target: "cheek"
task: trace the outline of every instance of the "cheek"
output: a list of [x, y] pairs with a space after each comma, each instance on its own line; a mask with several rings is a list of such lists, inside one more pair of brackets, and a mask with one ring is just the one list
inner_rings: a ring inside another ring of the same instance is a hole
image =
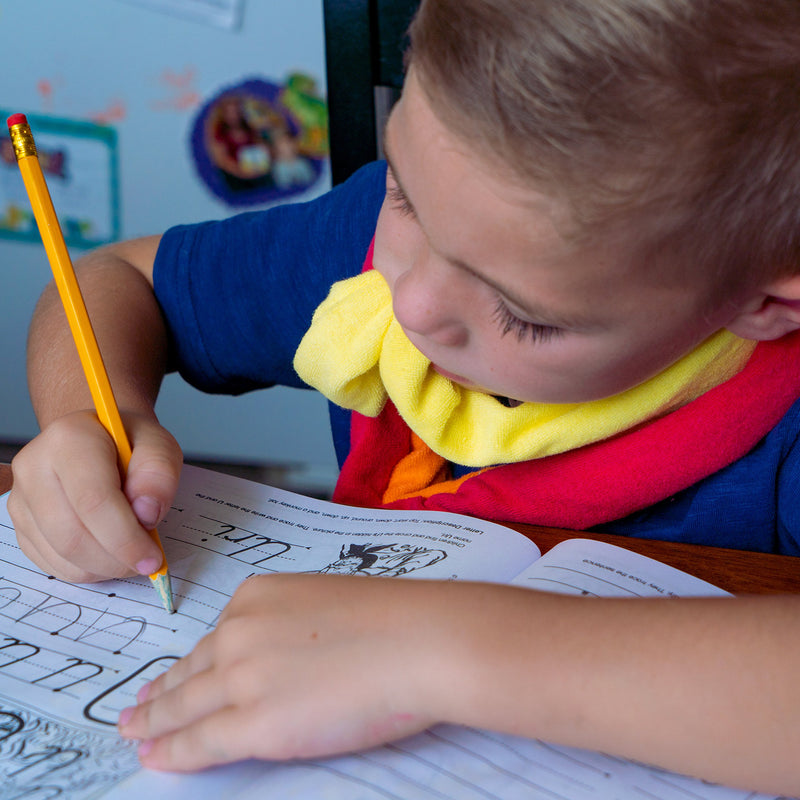
[[373, 260], [375, 268], [379, 270], [393, 291], [394, 283], [401, 274], [413, 265], [422, 244], [422, 234], [413, 220], [400, 214], [397, 210], [392, 208], [388, 201], [384, 201], [375, 230], [375, 243]]
[[597, 400], [621, 393], [643, 382], [661, 370], [664, 364], [650, 352], [634, 347], [625, 342], [601, 341], [573, 341], [559, 353], [560, 358], [548, 363], [548, 372], [556, 385], [560, 374], [564, 380], [559, 401], [565, 402]]
[[509, 389], [508, 393], [520, 399], [546, 403], [574, 403], [597, 399], [614, 392], [625, 378], [618, 373], [620, 363], [615, 354], [592, 342], [569, 336], [548, 343], [514, 342], [504, 337], [505, 346], [496, 349], [489, 360], [492, 374], [496, 376], [498, 384]]

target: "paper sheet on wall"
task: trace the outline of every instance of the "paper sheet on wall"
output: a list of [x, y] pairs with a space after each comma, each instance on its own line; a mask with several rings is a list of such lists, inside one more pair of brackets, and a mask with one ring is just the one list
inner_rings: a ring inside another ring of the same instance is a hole
[[244, 0], [124, 0], [131, 4], [143, 6], [156, 11], [201, 22], [217, 27], [233, 30], [238, 28], [241, 22]]
[[[188, 651], [211, 628], [234, 589], [249, 575], [282, 571], [363, 573], [402, 577], [510, 581], [521, 565], [535, 563], [539, 553], [532, 543], [508, 529], [458, 516], [386, 512], [336, 506], [205, 470], [186, 468], [175, 503], [159, 532], [169, 559], [178, 614], [166, 614], [146, 577], [75, 587], [41, 573], [20, 553], [3, 501], [0, 507], [0, 784], [3, 798], [183, 798], [419, 798], [540, 798], [636, 797], [741, 800], [758, 796], [707, 784], [605, 756], [477, 730], [441, 726], [409, 739], [358, 755], [283, 765], [248, 762], [184, 777], [140, 770], [133, 746], [117, 737], [115, 723], [120, 710], [134, 702], [138, 689]], [[659, 575], [636, 571], [654, 563], [620, 550], [625, 562], [607, 558], [610, 552], [585, 543], [577, 556], [552, 565], [571, 592], [597, 594], [612, 567], [622, 582], [644, 594], [714, 592], [713, 588], [668, 567]]]

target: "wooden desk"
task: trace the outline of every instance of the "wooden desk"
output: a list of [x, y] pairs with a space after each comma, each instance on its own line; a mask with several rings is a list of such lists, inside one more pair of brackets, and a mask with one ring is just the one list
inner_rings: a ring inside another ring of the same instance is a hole
[[[609, 542], [653, 558], [701, 578], [734, 593], [757, 593], [762, 594], [789, 593], [800, 593], [800, 558], [718, 548], [570, 531], [517, 524], [508, 525], [531, 538], [544, 553], [560, 541], [571, 538], [590, 538]], [[10, 465], [0, 463], [0, 495], [11, 488], [12, 482]]]

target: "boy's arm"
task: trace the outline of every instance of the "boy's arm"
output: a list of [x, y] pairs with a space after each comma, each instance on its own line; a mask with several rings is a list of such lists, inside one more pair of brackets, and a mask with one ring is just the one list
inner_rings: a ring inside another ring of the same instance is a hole
[[121, 486], [114, 445], [94, 414], [92, 401], [61, 302], [52, 282], [46, 289], [37, 305], [28, 340], [29, 389], [42, 432], [13, 460], [14, 485], [8, 506], [23, 550], [44, 569], [67, 580], [86, 581], [137, 573], [149, 574], [152, 562], [161, 556], [140, 522], [152, 528], [165, 513], [177, 485], [182, 454], [173, 439], [157, 423], [153, 408], [167, 360], [167, 333], [152, 288], [152, 268], [159, 240], [157, 236], [109, 246], [83, 257], [76, 265], [79, 282], [133, 450], [125, 485]]
[[[720, 783], [793, 795], [800, 792], [800, 617], [800, 596], [664, 600], [598, 600], [552, 595], [509, 595], [485, 601], [489, 608], [468, 641], [477, 669], [466, 673], [459, 705], [449, 709], [465, 722], [620, 755]], [[497, 687], [490, 698], [484, 691], [487, 685]]]
[[[165, 339], [164, 327], [153, 295], [152, 272], [159, 237], [149, 237], [113, 245], [94, 251], [76, 262], [76, 271], [87, 308], [120, 408], [132, 406], [145, 413], [151, 410], [164, 370], [163, 343]], [[39, 424], [43, 427], [66, 411], [92, 407], [92, 401], [55, 285], [51, 281], [38, 302], [30, 328], [28, 343], [28, 374], [31, 396]]]
[[251, 579], [236, 593], [214, 632], [145, 691], [141, 705], [120, 715], [122, 734], [146, 741], [140, 752], [144, 765], [158, 769], [189, 770], [236, 759], [314, 757], [363, 748], [408, 735], [438, 721], [465, 724], [609, 752], [715, 781], [793, 795], [800, 792], [800, 597], [747, 597], [739, 599], [649, 600], [586, 599], [489, 584], [333, 576], [277, 575]]

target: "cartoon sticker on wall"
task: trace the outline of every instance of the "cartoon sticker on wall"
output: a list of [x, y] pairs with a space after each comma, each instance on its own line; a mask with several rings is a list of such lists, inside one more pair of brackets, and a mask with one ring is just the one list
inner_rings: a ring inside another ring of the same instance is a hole
[[282, 86], [256, 77], [225, 88], [203, 106], [193, 124], [191, 135], [192, 154], [199, 174], [212, 193], [230, 206], [248, 206], [289, 198], [308, 189], [319, 179], [328, 153], [328, 120], [326, 102], [319, 96], [314, 78], [294, 72]]
[[[92, 247], [119, 239], [119, 201], [116, 130], [108, 126], [86, 121], [27, 114], [36, 142], [39, 158], [67, 245], [79, 247]], [[40, 238], [9, 136], [0, 135], [0, 236], [38, 242]], [[14, 111], [0, 108], [0, 118], [5, 119]]]

